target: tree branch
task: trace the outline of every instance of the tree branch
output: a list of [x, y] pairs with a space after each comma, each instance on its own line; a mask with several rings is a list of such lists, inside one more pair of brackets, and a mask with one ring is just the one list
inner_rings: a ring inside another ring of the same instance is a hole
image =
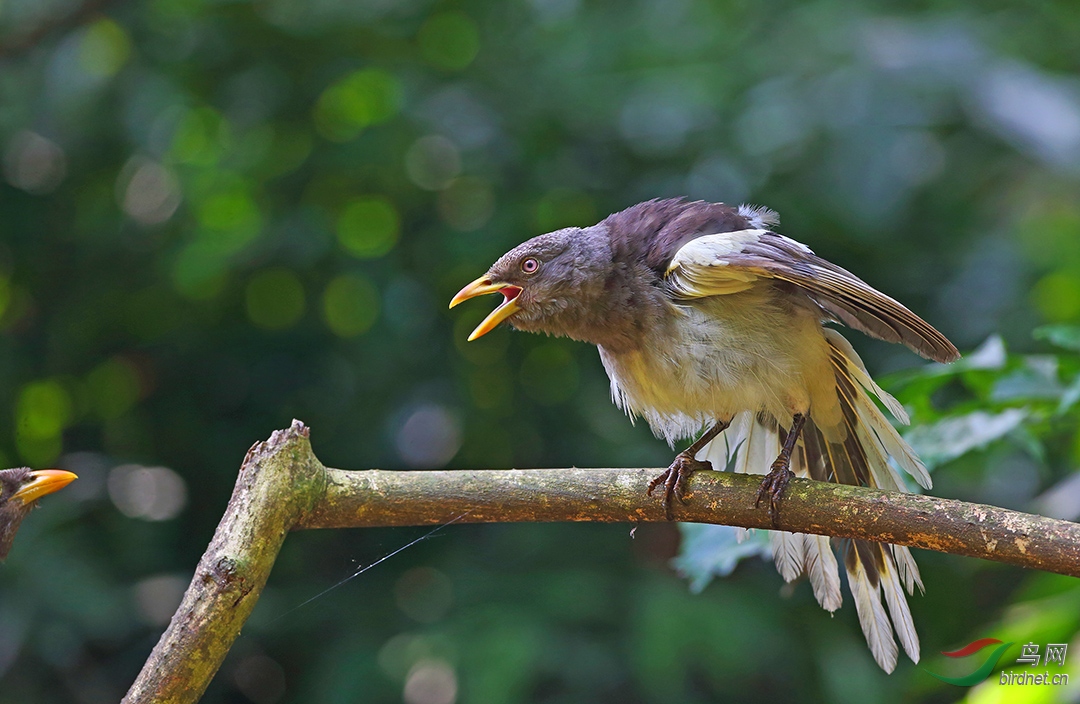
[[288, 430], [275, 431], [266, 442], [255, 443], [243, 462], [230, 502], [174, 616], [122, 703], [198, 702], [258, 600], [286, 534], [304, 513], [310, 512], [325, 486], [325, 469], [313, 455], [308, 439], [308, 429], [296, 420]]
[[[411, 471], [348, 471], [326, 468], [313, 456], [306, 427], [298, 421], [253, 447], [244, 462], [231, 501], [176, 614], [123, 702], [198, 702], [256, 602], [287, 532], [292, 529], [429, 525], [457, 519], [463, 522], [552, 522], [556, 521], [647, 522], [666, 520], [659, 499], [645, 497], [646, 486], [658, 469], [576, 469]], [[777, 527], [788, 531], [873, 540], [975, 557], [1080, 577], [1080, 524], [953, 500], [796, 479], [786, 489]], [[752, 506], [761, 477], [717, 472], [695, 473], [689, 503], [675, 506], [676, 520], [772, 529], [766, 509]]]
[[[787, 487], [776, 526], [771, 523], [765, 507], [753, 507], [761, 476], [705, 471], [693, 475], [688, 503], [674, 505], [675, 520], [865, 539], [980, 558], [1080, 577], [1080, 524], [980, 504], [794, 478]], [[327, 492], [311, 513], [303, 516], [296, 528], [342, 528], [439, 524], [458, 517], [465, 523], [586, 521], [597, 522], [653, 522], [666, 520], [660, 500], [644, 495], [650, 480], [662, 469], [569, 469], [526, 470], [354, 471], [327, 469]]]

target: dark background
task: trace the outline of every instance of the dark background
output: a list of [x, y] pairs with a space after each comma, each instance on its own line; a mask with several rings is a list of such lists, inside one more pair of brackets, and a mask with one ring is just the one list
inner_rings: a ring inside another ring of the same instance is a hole
[[[902, 348], [855, 340], [870, 365], [913, 411], [919, 451], [939, 458], [933, 493], [1076, 518], [1076, 336], [1055, 327], [1058, 347], [1030, 335], [1040, 324], [1080, 322], [1080, 5], [1074, 1], [917, 3], [520, 0], [487, 3], [410, 0], [140, 1], [2, 0], [0, 13], [0, 465], [67, 466], [82, 477], [29, 518], [0, 577], [0, 703], [118, 701], [158, 638], [222, 512], [246, 449], [295, 417], [311, 426], [314, 450], [327, 465], [349, 468], [664, 466], [672, 452], [613, 408], [597, 353], [590, 346], [499, 329], [474, 344], [464, 340], [493, 300], [445, 310], [449, 298], [509, 247], [550, 228], [588, 224], [647, 197], [677, 196], [763, 204], [780, 212], [783, 231], [906, 303], [970, 352], [994, 333], [1025, 356], [1002, 357], [996, 338], [972, 366], [944, 376]], [[457, 702], [956, 701], [970, 691], [942, 684], [905, 659], [890, 677], [873, 665], [849, 598], [834, 618], [818, 608], [806, 583], [785, 586], [770, 564], [753, 558], [696, 596], [671, 567], [680, 533], [671, 526], [576, 525], [452, 526], [300, 609], [295, 606], [424, 532], [417, 528], [313, 532], [290, 535], [256, 611], [207, 694], [205, 702]], [[957, 557], [919, 553], [928, 592], [911, 600], [927, 669], [954, 674], [968, 666], [936, 655], [986, 635], [1019, 642], [1070, 642], [1080, 621], [1077, 581]], [[1077, 702], [1080, 673], [1074, 686], [1024, 695]], [[970, 692], [970, 701], [1005, 701], [994, 680]]]

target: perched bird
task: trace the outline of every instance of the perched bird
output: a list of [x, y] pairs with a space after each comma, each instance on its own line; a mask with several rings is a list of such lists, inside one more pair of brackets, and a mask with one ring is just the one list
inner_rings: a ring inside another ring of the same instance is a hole
[[[807, 246], [772, 231], [779, 217], [765, 208], [671, 199], [644, 202], [612, 215], [592, 227], [568, 228], [534, 237], [511, 250], [452, 299], [450, 307], [485, 293], [501, 293], [505, 300], [470, 334], [470, 342], [505, 321], [515, 328], [595, 343], [610, 380], [614, 402], [629, 414], [645, 418], [655, 433], [670, 443], [703, 432], [649, 487], [649, 493], [662, 484], [669, 518], [673, 496], [683, 501], [686, 478], [696, 470], [732, 465], [736, 471], [766, 474], [758, 493], [775, 519], [784, 487], [793, 474], [818, 480], [904, 491], [906, 486], [889, 459], [927, 489], [932, 485], [928, 471], [874, 403], [875, 395], [899, 422], [909, 422], [903, 407], [874, 382], [848, 341], [824, 323], [841, 323], [882, 340], [903, 343], [924, 357], [946, 363], [960, 358], [956, 348], [940, 333], [902, 305], [845, 270], [816, 256]], [[892, 630], [911, 659], [918, 662], [919, 643], [904, 593], [924, 588], [916, 565], [907, 547], [849, 540], [843, 549], [846, 571], [864, 635], [879, 666], [891, 673], [899, 655]], [[828, 537], [771, 531], [775, 565], [788, 582], [805, 573], [821, 606], [831, 612], [842, 605], [838, 565]]]
[[61, 489], [77, 478], [76, 474], [60, 470], [31, 470], [25, 467], [0, 470], [0, 561], [4, 560], [10, 550], [16, 533], [23, 519], [35, 506], [38, 499]]

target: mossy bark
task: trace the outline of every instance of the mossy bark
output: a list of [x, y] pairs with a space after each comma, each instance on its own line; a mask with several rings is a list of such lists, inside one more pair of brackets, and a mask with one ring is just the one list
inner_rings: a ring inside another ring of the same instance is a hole
[[[313, 455], [306, 426], [295, 420], [289, 429], [275, 432], [268, 441], [254, 445], [245, 459], [229, 505], [176, 613], [125, 699], [125, 704], [198, 702], [255, 605], [287, 533], [295, 529], [429, 525], [451, 522], [657, 522], [667, 520], [660, 500], [646, 497], [646, 486], [659, 469], [581, 469], [405, 471], [368, 470], [352, 471], [325, 468]], [[981, 558], [1080, 577], [1080, 524], [953, 500], [796, 479], [788, 485], [775, 526], [764, 507], [753, 506], [761, 476], [701, 471], [693, 476], [687, 503], [674, 505], [675, 520], [868, 539]]]

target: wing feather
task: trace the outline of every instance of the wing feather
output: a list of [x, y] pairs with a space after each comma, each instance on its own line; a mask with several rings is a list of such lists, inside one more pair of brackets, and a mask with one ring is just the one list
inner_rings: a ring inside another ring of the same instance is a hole
[[959, 358], [959, 352], [945, 336], [897, 301], [873, 288], [850, 272], [815, 255], [808, 247], [781, 235], [760, 228], [701, 236], [688, 242], [676, 252], [667, 269], [666, 279], [674, 296], [688, 299], [719, 295], [729, 295], [748, 289], [761, 279], [770, 279], [794, 287], [808, 297], [830, 318], [878, 339], [904, 344], [923, 357], [941, 362], [951, 362]]

